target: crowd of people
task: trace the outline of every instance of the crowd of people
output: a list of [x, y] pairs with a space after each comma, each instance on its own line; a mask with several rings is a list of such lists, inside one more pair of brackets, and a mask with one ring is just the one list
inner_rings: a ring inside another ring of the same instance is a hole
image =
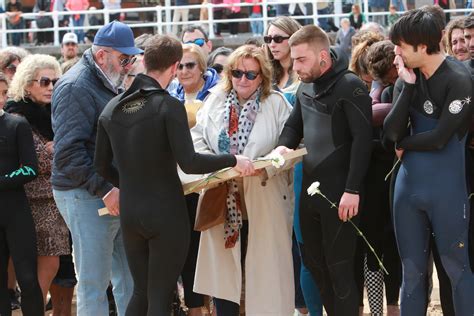
[[[141, 13], [121, 12], [122, 8], [134, 7], [136, 5], [120, 0], [101, 0], [98, 6], [91, 5], [90, 0], [34, 0], [34, 6], [26, 2], [22, 4], [20, 0], [7, 0], [4, 8], [0, 7], [0, 13], [6, 13], [7, 28], [13, 30], [41, 28], [52, 28], [54, 23], [52, 17], [41, 13], [58, 12], [58, 25], [63, 28], [59, 33], [61, 38], [65, 32], [64, 27], [72, 32], [72, 27], [81, 27], [74, 30], [80, 43], [92, 44], [96, 30], [88, 27], [104, 24], [106, 14], [98, 13], [97, 9], [109, 10], [109, 21], [118, 20], [122, 21], [129, 20], [138, 20], [149, 22], [157, 21], [158, 17], [154, 16], [154, 12]], [[267, 10], [266, 15], [270, 17], [285, 15], [295, 17], [301, 25], [314, 23], [313, 18], [305, 18], [313, 15], [314, 8], [312, 2], [286, 4], [273, 0], [268, 1], [268, 6], [262, 7], [262, 0], [173, 0], [169, 3], [174, 6], [171, 12], [171, 32], [176, 35], [192, 21], [199, 21], [203, 27], [208, 28], [209, 10], [207, 4], [216, 5], [212, 10], [213, 16], [214, 34], [220, 38], [223, 29], [229, 32], [231, 37], [235, 37], [239, 34], [251, 32], [253, 36], [260, 36], [264, 35], [263, 10]], [[384, 27], [391, 27], [399, 16], [399, 12], [420, 7], [427, 4], [438, 4], [445, 9], [452, 9], [473, 8], [471, 0], [391, 0], [368, 0], [368, 12], [375, 15], [370, 18]], [[368, 19], [362, 0], [340, 0], [340, 6], [333, 1], [318, 1], [315, 7], [318, 15], [335, 14], [345, 13], [351, 26], [357, 31]], [[8, 44], [16, 46], [23, 44], [53, 44], [53, 31], [40, 32], [14, 33], [8, 35]], [[336, 25], [334, 18], [323, 17], [317, 19], [320, 27], [327, 32], [336, 32], [342, 28], [346, 34], [345, 25]], [[152, 5], [169, 5], [163, 0], [141, 0], [141, 6]], [[250, 19], [249, 23], [222, 22], [218, 20], [226, 19], [230, 20], [244, 18]], [[22, 14], [31, 12], [38, 13], [36, 17], [26, 17]], [[85, 14], [71, 14], [67, 11], [90, 11]], [[189, 9], [189, 5], [200, 5], [198, 8]], [[245, 2], [245, 6], [238, 5]]]
[[[365, 21], [360, 12], [343, 21], [335, 44], [320, 26], [303, 25], [289, 16], [279, 16], [269, 22], [261, 43], [254, 39], [235, 49], [214, 46], [200, 25], [185, 26], [180, 36], [143, 34], [135, 39], [130, 26], [116, 20], [99, 29], [90, 48], [78, 56], [79, 34], [63, 34], [60, 59], [11, 46], [0, 52], [0, 315], [9, 315], [20, 307], [24, 316], [40, 316], [51, 305], [53, 316], [71, 315], [72, 299], [76, 291], [78, 316], [107, 315], [112, 311], [118, 315], [203, 315], [204, 306], [216, 316], [261, 315], [324, 315], [362, 315], [365, 290], [372, 315], [425, 315], [430, 301], [434, 264], [438, 274], [443, 315], [474, 315], [474, 223], [470, 199], [474, 179], [471, 100], [474, 71], [474, 14], [452, 18], [448, 24], [442, 7], [431, 5], [408, 11], [395, 20], [388, 33], [382, 25]], [[231, 167], [239, 176], [195, 193], [184, 195], [182, 174], [207, 174]], [[301, 162], [290, 161], [256, 170], [253, 163], [257, 159], [271, 160], [303, 147], [308, 151]], [[205, 214], [222, 213], [221, 219], [200, 227]]]

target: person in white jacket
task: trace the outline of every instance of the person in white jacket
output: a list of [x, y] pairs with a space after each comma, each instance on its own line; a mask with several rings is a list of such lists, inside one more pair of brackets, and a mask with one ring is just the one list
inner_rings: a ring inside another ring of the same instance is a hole
[[[271, 315], [276, 316], [285, 316], [292, 315], [294, 311], [294, 285], [292, 255], [293, 190], [292, 183], [292, 172], [283, 166], [280, 170], [272, 166], [264, 172], [251, 176], [228, 181], [227, 218], [224, 224], [220, 224], [202, 232], [201, 237], [195, 277], [194, 291], [214, 297], [217, 315], [238, 316], [244, 275], [245, 272], [245, 311], [247, 316]], [[292, 109], [283, 95], [271, 89], [271, 67], [262, 50], [249, 46], [242, 46], [230, 55], [221, 84], [211, 89], [209, 94], [197, 116], [197, 124], [191, 131], [196, 151], [219, 154], [224, 153], [244, 154], [252, 159], [266, 156], [276, 146], [279, 136]]]

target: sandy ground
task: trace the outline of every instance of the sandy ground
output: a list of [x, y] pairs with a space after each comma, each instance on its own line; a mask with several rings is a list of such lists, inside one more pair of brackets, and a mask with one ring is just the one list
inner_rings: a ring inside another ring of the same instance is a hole
[[[439, 297], [439, 285], [436, 273], [434, 270], [433, 281], [434, 282], [433, 286], [432, 301], [428, 309], [427, 316], [438, 316], [442, 315]], [[364, 303], [365, 304], [364, 309], [364, 316], [370, 316], [367, 298], [365, 298]], [[75, 301], [76, 297], [74, 297], [73, 306], [73, 311], [72, 315], [76, 315], [75, 307], [76, 307]], [[20, 316], [23, 314], [19, 311], [14, 311], [12, 316]], [[52, 315], [51, 311], [44, 314], [50, 316]], [[292, 316], [291, 314], [287, 316]]]

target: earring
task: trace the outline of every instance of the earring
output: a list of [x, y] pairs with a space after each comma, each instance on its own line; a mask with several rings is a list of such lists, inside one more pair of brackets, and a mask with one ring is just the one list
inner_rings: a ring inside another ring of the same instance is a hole
[[320, 66], [323, 67], [326, 65], [326, 61], [322, 60], [321, 62], [320, 60]]

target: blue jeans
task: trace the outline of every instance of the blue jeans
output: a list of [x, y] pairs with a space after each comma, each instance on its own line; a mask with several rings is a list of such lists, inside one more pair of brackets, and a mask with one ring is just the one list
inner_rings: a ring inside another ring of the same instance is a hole
[[[260, 20], [253, 20], [249, 23], [251, 24], [251, 29], [253, 34], [263, 35], [263, 22]], [[260, 13], [252, 13], [250, 16], [250, 18], [254, 19], [258, 19], [262, 18], [262, 14]]]
[[112, 281], [114, 297], [119, 315], [125, 315], [125, 311], [131, 297], [133, 289], [133, 281], [129, 269], [125, 253], [119, 217], [108, 216], [98, 216], [98, 209], [105, 207], [101, 198], [90, 195], [85, 189], [74, 189], [66, 191], [53, 190], [55, 200], [59, 210], [65, 221], [70, 231], [72, 236], [76, 270], [78, 276], [77, 299], [77, 316], [109, 315], [106, 291], [110, 281]]
[[[81, 14], [77, 20], [76, 21], [75, 15], [72, 16], [73, 24], [73, 26], [81, 27], [84, 26], [85, 15]], [[85, 33], [83, 29], [79, 30], [74, 30], [74, 32], [78, 37], [79, 44], [80, 43], [84, 43], [84, 41]]]

